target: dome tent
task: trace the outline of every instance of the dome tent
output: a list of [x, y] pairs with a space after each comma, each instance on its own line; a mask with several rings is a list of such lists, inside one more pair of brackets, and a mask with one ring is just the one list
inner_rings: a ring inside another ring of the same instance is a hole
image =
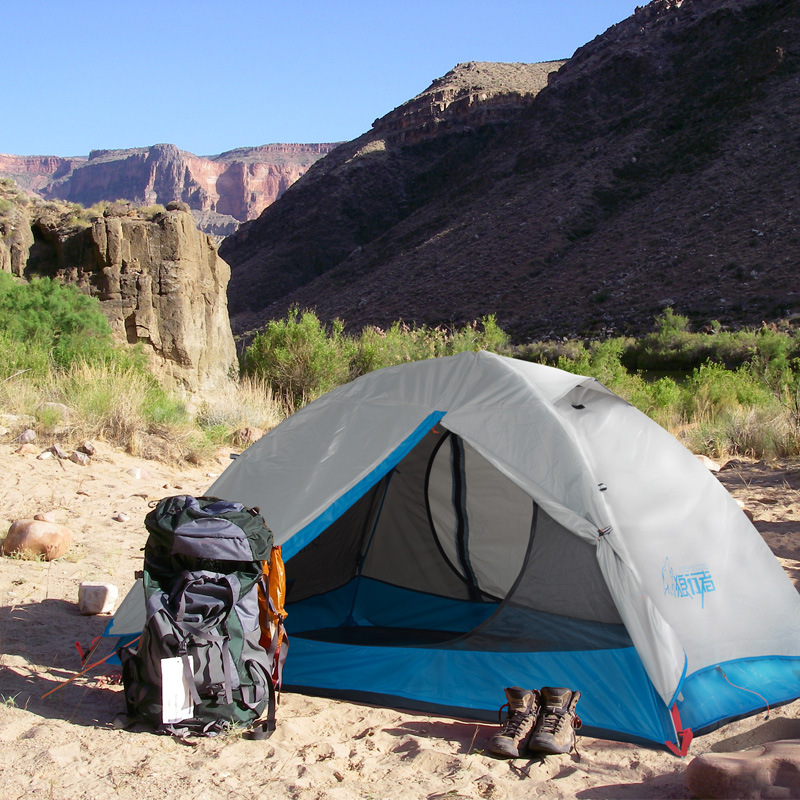
[[292, 639], [283, 685], [300, 691], [494, 721], [506, 686], [568, 686], [583, 693], [578, 709], [586, 731], [615, 738], [665, 743], [684, 753], [692, 733], [800, 695], [800, 597], [755, 528], [713, 475], [667, 432], [595, 380], [481, 351], [374, 371], [327, 394], [290, 417], [240, 455], [210, 487], [208, 494], [259, 507], [282, 549], [287, 569], [287, 629]]

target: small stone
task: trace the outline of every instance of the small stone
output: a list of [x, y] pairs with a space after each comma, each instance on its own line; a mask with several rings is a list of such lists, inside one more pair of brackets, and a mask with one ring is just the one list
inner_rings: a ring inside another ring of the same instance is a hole
[[706, 456], [701, 454], [696, 454], [696, 458], [708, 469], [712, 472], [719, 472], [721, 468], [720, 464], [719, 464]]
[[23, 455], [34, 454], [38, 452], [36, 446], [29, 442], [24, 444], [15, 450], [15, 454], [19, 454]]
[[57, 444], [53, 444], [50, 448], [50, 452], [54, 455], [61, 459], [67, 459], [70, 455]]
[[36, 432], [32, 429], [29, 428], [24, 431], [17, 437], [17, 441], [23, 444], [31, 443], [36, 440], [37, 436]]
[[0, 437], [5, 437], [10, 432], [8, 428], [6, 427], [0, 426]]
[[78, 602], [80, 613], [86, 615], [91, 615], [111, 613], [118, 598], [118, 588], [112, 584], [84, 582], [79, 585], [79, 597]]
[[237, 430], [233, 435], [233, 440], [236, 445], [242, 447], [246, 447], [252, 444], [264, 435], [264, 430], [256, 427], [248, 426]]
[[55, 523], [57, 522], [56, 515], [56, 511], [52, 510], [51, 511], [38, 513], [34, 515], [34, 520]]
[[47, 460], [52, 458], [53, 457], [53, 453], [49, 450], [42, 452], [37, 455], [37, 459], [40, 460]]
[[90, 441], [84, 441], [77, 449], [78, 451], [90, 456], [94, 456], [96, 454], [97, 450], [96, 446]]
[[84, 453], [78, 451], [74, 451], [69, 455], [69, 460], [73, 462], [82, 466], [87, 466], [90, 462], [90, 457]]
[[130, 520], [130, 516], [124, 512], [118, 512], [111, 518], [114, 520], [120, 522], [126, 522]]
[[754, 522], [754, 515], [750, 510], [746, 508], [744, 502], [738, 499], [739, 498], [734, 498], [736, 502], [751, 522]]

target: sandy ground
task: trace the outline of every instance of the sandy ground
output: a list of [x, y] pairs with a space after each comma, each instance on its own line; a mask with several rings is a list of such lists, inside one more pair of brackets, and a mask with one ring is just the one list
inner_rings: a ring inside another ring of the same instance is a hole
[[[13, 445], [0, 443], [0, 534], [15, 519], [50, 510], [74, 532], [75, 544], [63, 559], [50, 563], [0, 558], [0, 798], [120, 798], [142, 800], [172, 796], [194, 800], [217, 798], [450, 798], [688, 798], [684, 770], [691, 757], [707, 751], [737, 751], [767, 741], [800, 737], [800, 701], [731, 724], [694, 741], [687, 759], [639, 746], [579, 736], [578, 753], [541, 759], [495, 760], [484, 753], [493, 726], [375, 708], [284, 693], [278, 712], [278, 730], [270, 740], [257, 742], [235, 735], [183, 743], [173, 738], [113, 727], [116, 715], [124, 709], [121, 687], [110, 682], [107, 670], [96, 669], [43, 699], [41, 695], [76, 675], [80, 668], [74, 641], [86, 644], [104, 629], [109, 617], [80, 615], [77, 608], [78, 586], [84, 580], [116, 583], [122, 597], [132, 584], [146, 536], [142, 521], [151, 500], [178, 493], [201, 494], [229, 461], [223, 454], [215, 465], [177, 469], [132, 458], [102, 445], [89, 466], [14, 454]], [[800, 466], [736, 462], [718, 476], [753, 511], [757, 527], [797, 586], [800, 580]], [[118, 511], [128, 515], [129, 521], [115, 521]]]

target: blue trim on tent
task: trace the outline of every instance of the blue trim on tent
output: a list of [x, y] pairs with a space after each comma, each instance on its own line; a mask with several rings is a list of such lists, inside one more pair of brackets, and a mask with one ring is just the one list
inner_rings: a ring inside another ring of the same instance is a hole
[[766, 656], [759, 658], [744, 658], [721, 663], [691, 674], [685, 679], [678, 707], [684, 727], [692, 729], [695, 733], [711, 729], [730, 720], [746, 716], [764, 708], [793, 700], [800, 696], [800, 658], [784, 656]]
[[410, 435], [367, 475], [324, 510], [320, 515], [285, 542], [282, 547], [283, 559], [287, 561], [312, 541], [396, 466], [422, 439], [431, 428], [445, 416], [446, 411], [434, 411], [426, 417]]
[[296, 635], [291, 640], [291, 658], [287, 659], [284, 672], [284, 687], [301, 691], [307, 687], [312, 691], [369, 703], [369, 695], [380, 695], [394, 700], [397, 707], [426, 706], [443, 714], [453, 714], [481, 720], [496, 719], [497, 709], [504, 703], [503, 687], [514, 685], [536, 688], [547, 685], [567, 686], [583, 693], [576, 711], [587, 726], [624, 737], [643, 739], [660, 745], [674, 737], [672, 722], [668, 710], [654, 689], [633, 647], [611, 650], [601, 650], [533, 653], [448, 650], [434, 648], [374, 647], [306, 639]]

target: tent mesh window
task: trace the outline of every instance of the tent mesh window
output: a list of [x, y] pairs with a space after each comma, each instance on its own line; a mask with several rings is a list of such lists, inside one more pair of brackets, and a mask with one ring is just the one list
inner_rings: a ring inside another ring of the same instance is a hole
[[552, 519], [529, 496], [463, 440], [439, 424], [395, 468], [287, 564], [288, 598], [294, 635], [317, 640], [377, 645], [508, 651], [587, 650], [632, 646], [599, 568], [594, 545], [579, 538]]

